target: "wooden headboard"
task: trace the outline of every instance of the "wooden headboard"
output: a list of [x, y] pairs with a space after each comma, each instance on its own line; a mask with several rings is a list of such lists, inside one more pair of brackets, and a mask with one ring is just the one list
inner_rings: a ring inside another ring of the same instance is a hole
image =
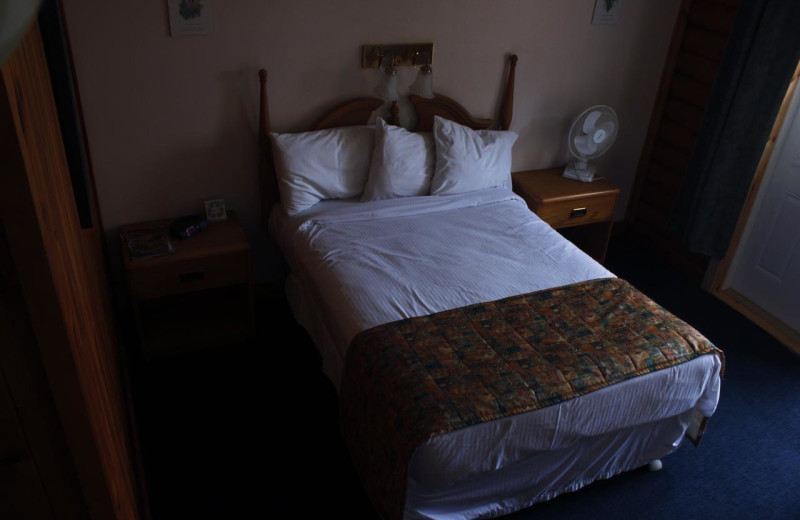
[[[271, 146], [269, 138], [270, 122], [267, 88], [267, 71], [263, 69], [259, 70], [260, 85], [260, 106], [259, 125], [260, 173], [262, 216], [262, 222], [265, 228], [273, 205], [279, 200], [279, 194]], [[413, 130], [423, 132], [432, 131], [434, 116], [438, 116], [475, 129], [486, 129], [494, 126], [494, 119], [475, 118], [460, 104], [451, 98], [435, 93], [433, 99], [426, 99], [412, 94], [409, 99], [417, 116], [417, 123]], [[346, 102], [334, 108], [317, 121], [309, 130], [318, 130], [335, 127], [361, 125], [367, 124], [374, 112], [383, 106], [385, 102], [381, 98], [365, 97]], [[498, 128], [504, 130], [509, 128], [513, 113], [513, 101], [515, 74], [517, 55], [510, 55], [508, 74], [498, 119]], [[391, 104], [389, 124], [399, 125], [397, 101]]]

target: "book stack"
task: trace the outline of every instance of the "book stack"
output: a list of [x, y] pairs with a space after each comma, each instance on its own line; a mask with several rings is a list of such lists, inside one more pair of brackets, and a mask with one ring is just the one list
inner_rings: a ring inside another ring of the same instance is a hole
[[173, 253], [173, 247], [169, 237], [167, 227], [159, 227], [126, 231], [120, 235], [126, 246], [132, 261], [155, 257]]

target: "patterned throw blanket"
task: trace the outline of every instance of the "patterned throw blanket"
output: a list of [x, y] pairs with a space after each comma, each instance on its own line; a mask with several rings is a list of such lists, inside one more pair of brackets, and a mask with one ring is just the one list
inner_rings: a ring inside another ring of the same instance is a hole
[[376, 508], [385, 519], [402, 518], [408, 464], [415, 448], [430, 437], [479, 423], [547, 407], [631, 378], [681, 363], [707, 353], [723, 353], [690, 326], [661, 307], [623, 280], [609, 277], [380, 325], [356, 336], [348, 352], [341, 392], [341, 430], [365, 487]]

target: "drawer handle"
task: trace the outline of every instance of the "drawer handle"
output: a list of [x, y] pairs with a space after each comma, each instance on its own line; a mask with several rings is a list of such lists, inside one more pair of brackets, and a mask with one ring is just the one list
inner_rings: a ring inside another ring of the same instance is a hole
[[570, 218], [575, 218], [582, 217], [587, 215], [587, 210], [586, 206], [581, 208], [576, 208], [571, 210], [570, 214]]
[[180, 274], [179, 279], [180, 283], [187, 283], [198, 282], [204, 280], [205, 276], [205, 272], [202, 270], [195, 270]]

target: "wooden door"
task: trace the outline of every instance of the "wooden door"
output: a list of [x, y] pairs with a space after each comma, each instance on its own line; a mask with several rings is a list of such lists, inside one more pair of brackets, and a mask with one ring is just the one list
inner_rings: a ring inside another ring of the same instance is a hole
[[800, 88], [795, 93], [769, 164], [759, 187], [759, 193], [749, 216], [747, 226], [740, 241], [725, 283], [729, 287], [793, 329], [800, 335]]
[[800, 62], [797, 67], [773, 126], [726, 255], [715, 269], [711, 292], [749, 318], [791, 349], [800, 354], [800, 333], [797, 322], [800, 311], [798, 304], [798, 274], [800, 270], [800, 203], [798, 189], [800, 178], [800, 142], [796, 133], [800, 124]]
[[[86, 509], [92, 519], [137, 519], [142, 517], [137, 486], [131, 429], [122, 380], [116, 329], [111, 309], [99, 227], [81, 230], [38, 26], [34, 25], [19, 46], [3, 65], [0, 86], [0, 219], [25, 305], [25, 317], [29, 320], [34, 340], [28, 350], [34, 350], [44, 373], [40, 386], [48, 388], [54, 407], [54, 422], [47, 427], [58, 429], [64, 437]], [[83, 518], [80, 513], [60, 511], [52, 501], [50, 505], [56, 518]]]

